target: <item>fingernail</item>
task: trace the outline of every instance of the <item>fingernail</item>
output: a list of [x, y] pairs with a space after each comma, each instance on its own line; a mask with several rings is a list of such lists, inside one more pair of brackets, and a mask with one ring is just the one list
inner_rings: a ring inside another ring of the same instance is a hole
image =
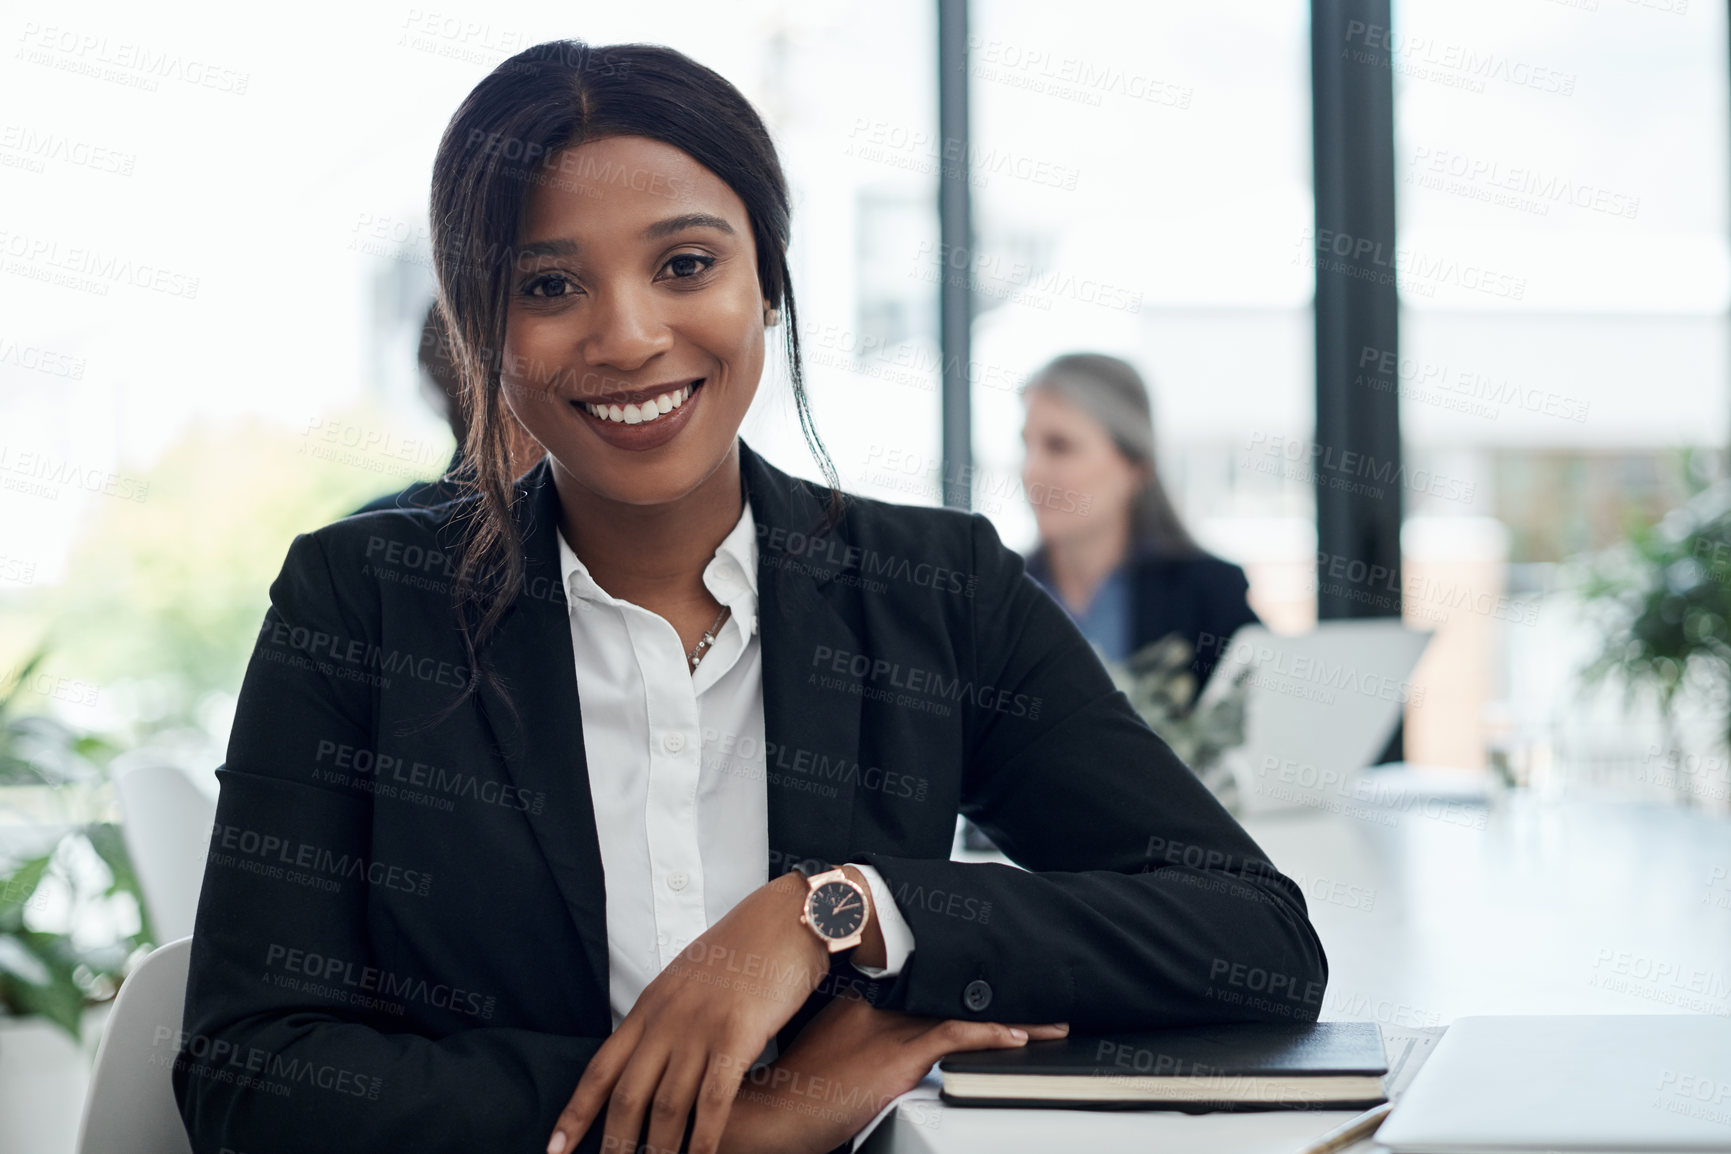
[[1067, 1023], [1059, 1023], [1058, 1028], [1066, 1035], [1070, 1030], [1070, 1025]]
[[[1017, 1028], [1012, 1028], [1010, 1031], [1012, 1038], [1018, 1041], [1026, 1041], [1028, 1037], [1027, 1031]], [[558, 1154], [558, 1152], [553, 1152], [553, 1154]]]
[[547, 1149], [547, 1154], [562, 1154], [566, 1147], [567, 1143], [567, 1136], [561, 1131], [555, 1133], [549, 1143]]

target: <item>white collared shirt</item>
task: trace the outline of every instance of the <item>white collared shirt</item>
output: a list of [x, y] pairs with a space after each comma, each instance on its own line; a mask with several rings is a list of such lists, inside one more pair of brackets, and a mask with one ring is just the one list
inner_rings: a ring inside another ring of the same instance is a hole
[[[761, 654], [757, 613], [757, 548], [755, 522], [747, 501], [740, 518], [703, 571], [704, 586], [731, 613], [694, 671], [676, 629], [660, 615], [604, 592], [559, 532], [561, 575], [567, 595], [587, 765], [605, 881], [610, 1006], [615, 1029], [651, 980], [693, 940], [768, 879], [768, 812]], [[898, 975], [914, 945], [911, 932], [877, 870], [862, 864], [886, 946], [885, 968], [856, 967], [873, 977]]]

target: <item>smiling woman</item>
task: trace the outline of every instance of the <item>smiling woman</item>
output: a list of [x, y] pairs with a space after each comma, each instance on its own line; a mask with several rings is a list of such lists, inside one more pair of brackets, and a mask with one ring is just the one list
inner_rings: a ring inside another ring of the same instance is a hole
[[[764, 328], [785, 316], [790, 377], [803, 431], [830, 485], [829, 524], [843, 513], [841, 485], [812, 422], [801, 370], [796, 307], [785, 254], [790, 237], [790, 198], [774, 145], [756, 112], [724, 78], [670, 50], [648, 45], [597, 46], [563, 40], [537, 46], [504, 63], [474, 90], [451, 120], [434, 164], [431, 235], [447, 321], [465, 352], [460, 362], [474, 409], [468, 448], [482, 501], [459, 577], [481, 609], [473, 640], [482, 644], [521, 578], [521, 555], [508, 524], [500, 458], [510, 410], [551, 453], [570, 543], [588, 560], [579, 539], [612, 523], [634, 538], [648, 527], [624, 510], [726, 504], [739, 475], [732, 440], [762, 376]], [[715, 616], [697, 589], [673, 621], [683, 640]], [[640, 401], [664, 397], [678, 420], [645, 420]], [[720, 538], [682, 544], [712, 552]], [[692, 422], [696, 408], [716, 410], [707, 420]], [[607, 404], [605, 417], [582, 407]]]
[[[844, 497], [809, 419], [787, 263], [788, 190], [763, 122], [728, 82], [670, 48], [560, 41], [520, 52], [480, 83], [451, 120], [434, 164], [431, 211], [441, 306], [469, 408], [467, 497], [438, 507], [363, 513], [297, 538], [275, 584], [237, 707], [194, 938], [175, 1091], [196, 1149], [671, 1151], [807, 1154], [848, 1147], [877, 1112], [946, 1054], [1095, 1031], [1249, 1016], [1316, 1017], [1327, 966], [1301, 896], [1119, 694], [1082, 636], [982, 516]], [[803, 428], [830, 484], [817, 487], [774, 468], [738, 437], [780, 324]], [[1252, 968], [1317, 999], [1264, 1011], [1216, 982]], [[957, 813], [972, 817], [1021, 869], [948, 860]], [[508, 463], [513, 418], [546, 450], [541, 462], [514, 481]]]

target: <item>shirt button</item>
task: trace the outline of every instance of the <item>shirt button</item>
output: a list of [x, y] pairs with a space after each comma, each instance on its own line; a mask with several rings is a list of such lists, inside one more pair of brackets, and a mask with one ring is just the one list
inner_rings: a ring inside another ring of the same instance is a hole
[[976, 979], [968, 984], [963, 991], [963, 1000], [966, 1007], [971, 1011], [978, 1012], [983, 1011], [990, 1005], [993, 994], [991, 987], [986, 981]]
[[685, 735], [679, 731], [670, 731], [663, 736], [663, 746], [670, 753], [679, 753], [685, 747]]
[[673, 890], [677, 892], [685, 890], [689, 882], [689, 875], [683, 871], [674, 871], [666, 876], [666, 884]]

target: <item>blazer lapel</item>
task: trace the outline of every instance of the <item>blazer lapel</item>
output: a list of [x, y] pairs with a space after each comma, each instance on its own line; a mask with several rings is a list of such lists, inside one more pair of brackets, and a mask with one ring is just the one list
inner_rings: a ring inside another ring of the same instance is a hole
[[834, 865], [849, 859], [862, 697], [817, 684], [819, 645], [850, 653], [861, 653], [860, 603], [856, 588], [832, 578], [849, 568], [845, 525], [826, 532], [822, 525], [825, 505], [805, 482], [774, 468], [740, 440], [741, 471], [757, 530], [759, 619], [766, 746], [770, 877], [785, 871], [798, 861], [813, 859]]
[[529, 493], [515, 511], [524, 548], [524, 586], [483, 653], [505, 686], [509, 700], [484, 679], [479, 690], [483, 711], [513, 782], [521, 790], [543, 792], [548, 801], [540, 811], [525, 813], [583, 943], [604, 1006], [610, 989], [605, 903], [605, 882], [588, 775], [567, 603], [562, 585], [556, 536], [560, 507], [546, 458], [524, 478]]

